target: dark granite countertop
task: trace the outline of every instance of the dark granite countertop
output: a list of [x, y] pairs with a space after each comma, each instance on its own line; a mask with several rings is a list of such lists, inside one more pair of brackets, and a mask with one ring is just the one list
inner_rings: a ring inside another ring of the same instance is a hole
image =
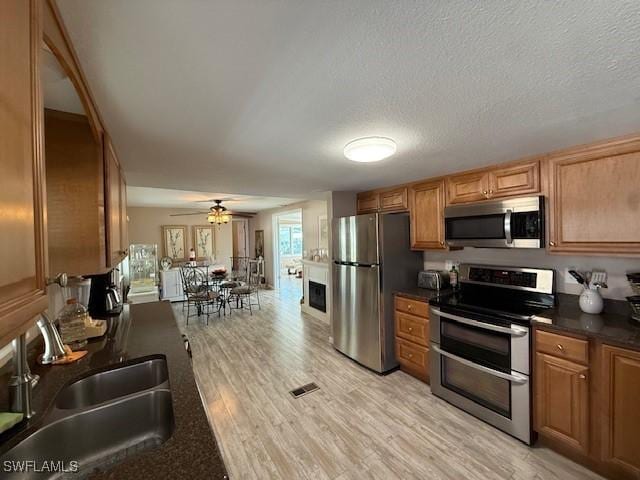
[[[137, 359], [156, 354], [166, 355], [174, 412], [175, 428], [171, 437], [159, 447], [136, 454], [104, 472], [96, 474], [90, 478], [129, 479], [163, 479], [168, 478], [223, 479], [227, 473], [205, 411], [194, 376], [190, 359], [185, 348], [169, 302], [156, 302], [126, 306], [121, 315], [110, 320], [107, 334], [99, 339], [91, 340], [87, 348], [89, 354], [73, 364], [61, 366], [40, 366], [35, 361], [37, 354], [43, 352], [42, 341], [32, 342], [29, 347], [29, 358], [32, 372], [41, 376], [34, 392], [33, 402], [36, 415], [0, 435], [0, 455], [38, 429], [50, 409], [57, 394], [67, 384], [100, 370], [107, 370], [119, 364], [131, 363]], [[7, 382], [11, 372], [11, 366], [7, 365], [0, 370], [0, 381], [4, 387], [0, 391], [0, 411], [8, 411], [8, 393]]]
[[396, 291], [393, 291], [395, 295], [419, 301], [428, 302], [433, 299], [442, 296], [452, 293], [452, 289], [446, 289], [438, 291], [434, 290], [425, 289], [425, 288], [414, 287]]
[[605, 300], [605, 310], [600, 314], [595, 315], [582, 312], [578, 304], [579, 295], [557, 294], [557, 306], [534, 317], [535, 324], [537, 328], [581, 335], [625, 347], [640, 349], [640, 323], [631, 319], [629, 306], [626, 301], [612, 300]]

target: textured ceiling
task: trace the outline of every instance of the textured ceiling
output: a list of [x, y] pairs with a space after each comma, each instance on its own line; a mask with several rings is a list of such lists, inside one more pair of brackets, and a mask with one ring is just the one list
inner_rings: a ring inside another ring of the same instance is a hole
[[271, 208], [279, 207], [294, 203], [297, 199], [269, 196], [233, 195], [222, 193], [186, 191], [171, 189], [143, 187], [128, 185], [127, 190], [127, 202], [128, 206], [145, 207], [168, 207], [193, 208], [206, 210], [213, 205], [215, 199], [222, 200], [224, 206], [234, 211], [243, 212], [255, 212]]
[[[132, 185], [281, 196], [304, 196], [313, 191], [364, 189], [511, 159], [640, 130], [640, 4], [637, 0], [495, 1], [442, 0], [438, 1], [382, 0], [58, 0], [63, 17], [125, 168], [128, 180]], [[342, 147], [353, 138], [370, 135], [390, 136], [398, 142], [398, 154], [378, 164], [351, 164], [342, 155]]]

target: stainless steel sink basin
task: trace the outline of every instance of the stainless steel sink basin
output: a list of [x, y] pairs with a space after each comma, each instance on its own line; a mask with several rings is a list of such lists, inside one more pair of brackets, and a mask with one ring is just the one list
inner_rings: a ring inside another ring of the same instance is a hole
[[71, 384], [61, 391], [56, 400], [56, 408], [61, 409], [76, 409], [99, 404], [111, 400], [155, 387], [167, 382], [168, 378], [166, 359], [159, 357], [92, 375]]
[[[3, 468], [2, 478], [38, 479], [84, 478], [97, 469], [104, 470], [137, 452], [160, 445], [172, 435], [174, 424], [174, 417], [170, 389], [155, 389], [119, 399], [91, 409], [78, 411], [47, 424], [6, 453], [0, 460], [0, 464]], [[49, 472], [38, 472], [6, 473], [7, 462], [18, 462], [32, 460], [35, 467], [41, 466], [48, 462], [57, 462], [58, 467], [63, 466], [67, 470], [73, 469], [75, 461], [77, 466], [77, 473]], [[153, 370], [153, 366], [141, 367]], [[105, 398], [96, 394], [93, 398]]]

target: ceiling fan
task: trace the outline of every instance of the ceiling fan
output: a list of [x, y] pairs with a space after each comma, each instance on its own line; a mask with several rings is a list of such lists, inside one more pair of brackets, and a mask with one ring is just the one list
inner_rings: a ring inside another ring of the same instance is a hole
[[229, 223], [232, 220], [233, 216], [243, 218], [251, 218], [256, 214], [249, 212], [232, 212], [222, 205], [222, 200], [214, 199], [215, 204], [207, 211], [193, 212], [189, 213], [169, 214], [172, 216], [207, 215], [207, 221], [212, 224], [220, 225]]

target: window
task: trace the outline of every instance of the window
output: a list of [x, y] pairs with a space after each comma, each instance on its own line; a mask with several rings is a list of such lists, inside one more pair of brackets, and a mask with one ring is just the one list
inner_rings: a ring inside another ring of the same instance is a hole
[[279, 244], [280, 254], [284, 256], [301, 256], [302, 252], [303, 242], [302, 229], [301, 225], [287, 225], [279, 227]]

